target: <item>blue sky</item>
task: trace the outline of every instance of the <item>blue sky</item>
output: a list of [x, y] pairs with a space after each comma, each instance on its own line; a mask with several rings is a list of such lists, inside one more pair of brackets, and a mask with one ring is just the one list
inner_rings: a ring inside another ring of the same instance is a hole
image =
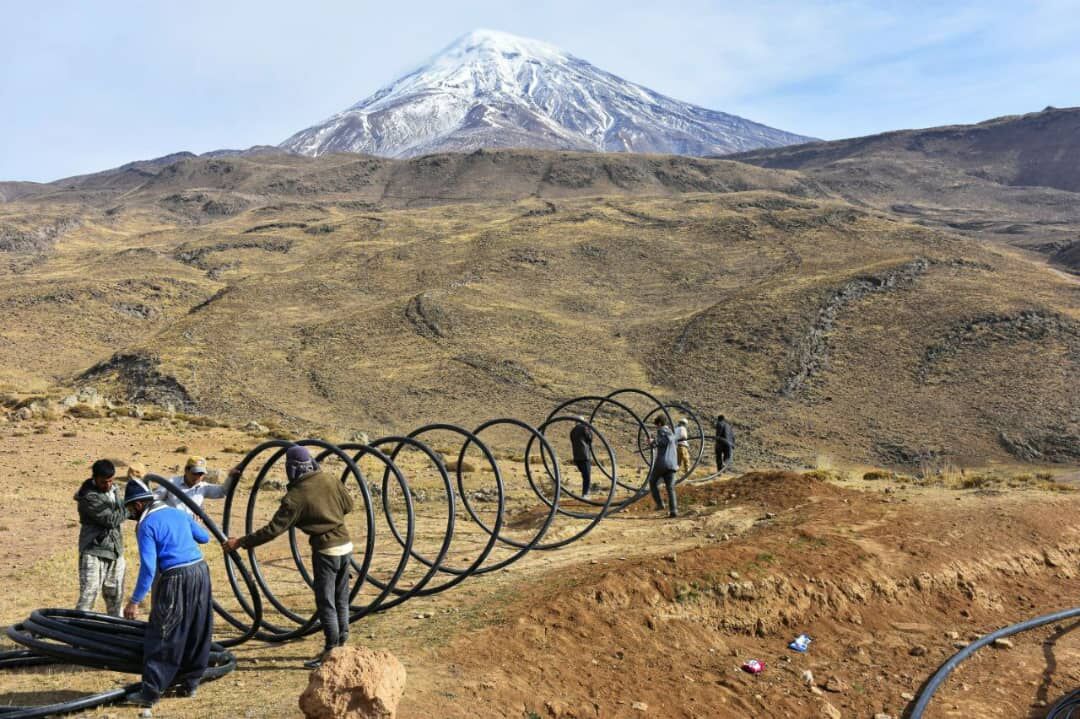
[[0, 179], [50, 180], [179, 151], [272, 144], [347, 107], [417, 65], [462, 34], [482, 26], [548, 41], [606, 70], [670, 96], [795, 132], [832, 139], [902, 128], [973, 122], [997, 116], [1080, 104], [1080, 0], [906, 2], [825, 0], [736, 2], [534, 1], [427, 2], [187, 0], [181, 3], [43, 0], [0, 4]]

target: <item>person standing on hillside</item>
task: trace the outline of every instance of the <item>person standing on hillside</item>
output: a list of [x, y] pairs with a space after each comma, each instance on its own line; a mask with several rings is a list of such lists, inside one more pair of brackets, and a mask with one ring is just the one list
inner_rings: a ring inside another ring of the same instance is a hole
[[587, 498], [591, 491], [591, 474], [592, 442], [593, 436], [591, 430], [586, 423], [584, 417], [578, 416], [575, 424], [570, 433], [570, 440], [572, 448], [572, 455], [573, 461], [582, 476], [582, 497]]
[[735, 443], [735, 438], [733, 428], [723, 415], [718, 415], [715, 424], [715, 447], [717, 472], [723, 471], [732, 460]]
[[662, 413], [654, 419], [656, 435], [649, 445], [654, 449], [653, 460], [648, 479], [651, 495], [658, 511], [664, 509], [659, 490], [659, 484], [662, 480], [665, 485], [668, 499], [668, 515], [673, 518], [677, 516], [677, 501], [675, 491], [675, 482], [678, 465], [675, 436], [668, 425], [665, 417]]
[[103, 459], [94, 462], [91, 469], [91, 478], [84, 481], [75, 495], [80, 522], [78, 545], [79, 551], [79, 577], [80, 589], [76, 610], [92, 611], [100, 591], [106, 603], [107, 613], [120, 617], [124, 587], [125, 565], [121, 527], [126, 516], [118, 488], [114, 487], [115, 467], [111, 461]]
[[688, 439], [688, 420], [685, 418], [680, 418], [675, 429], [674, 434], [677, 444], [677, 451], [679, 470], [681, 472], [688, 472], [691, 463], [690, 452], [690, 447]]
[[[207, 467], [205, 458], [198, 456], [189, 456], [185, 464], [183, 475], [170, 478], [172, 483], [201, 508], [205, 499], [221, 499], [226, 496], [229, 488], [229, 482], [234, 481], [237, 473], [235, 469], [231, 470], [226, 485], [214, 484], [204, 481], [207, 473]], [[154, 490], [154, 499], [160, 501], [187, 514], [191, 514], [191, 510], [175, 495], [162, 486]]]
[[319, 667], [333, 648], [346, 645], [349, 636], [350, 560], [353, 547], [344, 517], [353, 510], [353, 501], [342, 481], [321, 469], [305, 447], [294, 445], [286, 451], [285, 471], [288, 482], [286, 492], [275, 515], [263, 528], [245, 536], [226, 539], [223, 546], [227, 552], [241, 548], [249, 549], [265, 544], [294, 526], [309, 535], [314, 571], [314, 591], [318, 614], [324, 633], [324, 650], [316, 657], [304, 663], [304, 668], [313, 669]]
[[181, 696], [194, 697], [209, 662], [213, 629], [212, 586], [208, 567], [198, 546], [209, 541], [209, 533], [189, 515], [154, 499], [152, 492], [140, 479], [130, 479], [125, 488], [124, 503], [129, 518], [137, 522], [136, 531], [140, 560], [139, 574], [132, 596], [124, 609], [124, 618], [135, 619], [140, 606], [156, 579], [154, 598], [144, 636], [142, 690], [125, 700], [130, 704], [147, 707], [156, 703], [163, 692], [177, 680], [181, 685]]

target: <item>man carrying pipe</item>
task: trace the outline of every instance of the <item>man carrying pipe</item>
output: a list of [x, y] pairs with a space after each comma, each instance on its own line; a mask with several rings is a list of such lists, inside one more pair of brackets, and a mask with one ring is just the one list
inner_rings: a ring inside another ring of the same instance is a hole
[[[237, 473], [235, 468], [229, 472], [227, 481], [225, 485], [213, 484], [205, 481], [207, 470], [206, 460], [200, 456], [189, 456], [185, 464], [183, 475], [171, 478], [172, 483], [201, 508], [204, 503], [204, 499], [222, 499], [227, 496], [230, 482], [235, 481]], [[178, 496], [168, 491], [163, 487], [154, 490], [154, 498], [189, 515], [193, 514], [188, 506], [182, 502]]]
[[127, 703], [145, 707], [155, 705], [164, 690], [179, 680], [181, 696], [194, 697], [209, 662], [213, 629], [212, 591], [209, 570], [198, 545], [209, 542], [209, 533], [188, 514], [154, 500], [152, 492], [140, 479], [132, 479], [126, 484], [124, 502], [129, 518], [137, 522], [136, 535], [140, 558], [139, 574], [133, 593], [123, 612], [126, 619], [135, 619], [156, 575], [157, 579], [154, 599], [145, 633], [143, 659], [144, 664], [141, 690], [127, 699]]
[[583, 416], [577, 416], [575, 424], [570, 433], [570, 440], [572, 448], [572, 458], [582, 477], [582, 497], [589, 497], [591, 490], [591, 477], [592, 433]]
[[325, 641], [324, 650], [316, 657], [304, 663], [304, 667], [310, 669], [319, 668], [331, 649], [346, 645], [349, 634], [349, 577], [350, 559], [353, 548], [344, 516], [352, 511], [354, 504], [344, 484], [336, 478], [322, 470], [306, 448], [296, 445], [286, 451], [285, 469], [288, 482], [287, 490], [274, 517], [261, 529], [242, 537], [228, 538], [223, 545], [226, 551], [254, 548], [266, 543], [295, 526], [309, 536], [314, 570], [314, 591], [318, 614], [323, 629]]
[[679, 469], [680, 472], [688, 472], [691, 464], [690, 447], [688, 435], [688, 420], [685, 418], [680, 418], [674, 431], [674, 435], [677, 441], [677, 449]]
[[675, 436], [670, 428], [664, 415], [660, 414], [654, 420], [656, 435], [650, 444], [654, 449], [654, 456], [648, 479], [651, 495], [658, 511], [664, 509], [659, 490], [659, 482], [664, 481], [668, 498], [668, 511], [669, 517], [673, 518], [677, 516], [677, 502], [674, 488], [676, 476], [679, 466], [677, 456]]

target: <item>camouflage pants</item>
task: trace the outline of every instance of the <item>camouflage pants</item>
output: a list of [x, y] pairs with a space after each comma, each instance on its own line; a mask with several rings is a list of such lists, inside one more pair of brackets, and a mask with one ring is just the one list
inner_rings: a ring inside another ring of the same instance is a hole
[[124, 588], [125, 560], [123, 556], [112, 560], [89, 554], [83, 552], [80, 556], [79, 567], [80, 593], [76, 609], [84, 611], [93, 611], [99, 591], [104, 597], [108, 614], [121, 617]]

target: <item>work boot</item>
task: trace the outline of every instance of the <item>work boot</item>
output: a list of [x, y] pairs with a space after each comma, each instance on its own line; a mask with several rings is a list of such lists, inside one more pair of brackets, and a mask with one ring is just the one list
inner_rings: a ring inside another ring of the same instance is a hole
[[122, 701], [123, 705], [145, 708], [153, 707], [157, 699], [146, 694], [141, 691], [126, 695]]
[[329, 654], [330, 648], [328, 648], [312, 659], [304, 662], [303, 667], [307, 669], [313, 670], [320, 667]]
[[337, 646], [342, 647], [346, 646], [348, 641], [349, 635], [345, 634], [340, 637]]
[[177, 696], [184, 698], [196, 698], [198, 691], [198, 685], [183, 685], [177, 691]]

